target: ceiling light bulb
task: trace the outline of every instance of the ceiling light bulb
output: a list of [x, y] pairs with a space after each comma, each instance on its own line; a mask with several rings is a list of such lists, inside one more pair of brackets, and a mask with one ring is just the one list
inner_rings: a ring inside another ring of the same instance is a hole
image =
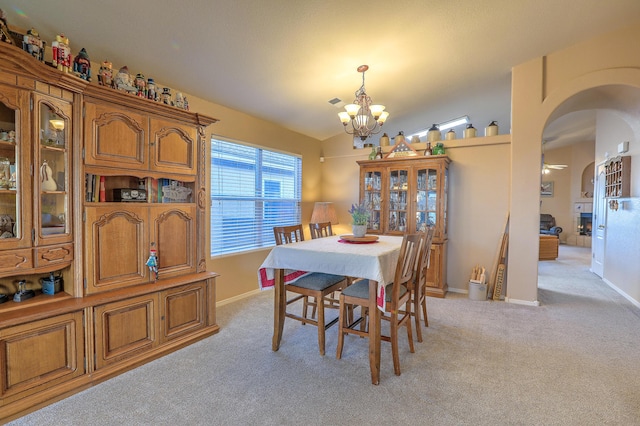
[[370, 108], [370, 110], [375, 120], [378, 120], [385, 108], [385, 106], [383, 105], [371, 105]]
[[346, 126], [351, 120], [351, 118], [348, 113], [343, 111], [338, 113], [340, 119], [342, 123], [342, 124]]
[[345, 109], [349, 116], [353, 119], [357, 114], [360, 109], [360, 105], [354, 104], [347, 104], [349, 105], [345, 105]]
[[389, 113], [385, 111], [383, 111], [380, 116], [377, 120], [380, 125], [384, 124], [389, 115]]

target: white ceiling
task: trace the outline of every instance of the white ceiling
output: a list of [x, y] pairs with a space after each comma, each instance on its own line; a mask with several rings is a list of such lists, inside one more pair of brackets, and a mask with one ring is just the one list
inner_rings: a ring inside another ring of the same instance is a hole
[[[513, 66], [611, 30], [637, 22], [640, 17], [640, 0], [379, 0], [305, 0], [112, 0], [100, 2], [83, 0], [21, 1], [0, 0], [0, 6], [6, 13], [9, 24], [22, 28], [35, 28], [48, 44], [61, 32], [69, 37], [73, 55], [84, 47], [94, 63], [109, 59], [116, 69], [126, 64], [132, 74], [141, 72], [159, 83], [278, 124], [321, 140], [342, 132], [335, 107], [327, 102], [335, 96], [349, 103], [362, 82], [356, 66], [367, 63], [366, 89], [375, 102], [385, 104], [391, 113], [389, 121], [402, 119], [445, 98], [462, 98], [461, 93], [492, 87], [509, 76]], [[487, 90], [487, 97], [496, 95]]]

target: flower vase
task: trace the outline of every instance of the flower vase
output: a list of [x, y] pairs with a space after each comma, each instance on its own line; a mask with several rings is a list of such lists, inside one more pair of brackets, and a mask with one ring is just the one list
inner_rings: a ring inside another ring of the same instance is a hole
[[352, 225], [352, 232], [355, 237], [364, 237], [366, 233], [367, 227], [367, 225]]

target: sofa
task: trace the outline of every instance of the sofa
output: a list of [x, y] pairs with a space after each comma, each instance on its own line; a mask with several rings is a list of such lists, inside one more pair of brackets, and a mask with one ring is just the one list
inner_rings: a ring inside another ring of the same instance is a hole
[[540, 214], [540, 234], [547, 235], [553, 235], [558, 236], [562, 233], [563, 229], [559, 226], [556, 225], [555, 218], [550, 214]]

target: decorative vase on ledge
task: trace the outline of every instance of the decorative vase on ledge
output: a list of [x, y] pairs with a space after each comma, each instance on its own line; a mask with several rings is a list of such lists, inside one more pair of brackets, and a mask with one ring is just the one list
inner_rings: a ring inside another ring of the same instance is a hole
[[367, 227], [367, 225], [352, 225], [352, 231], [354, 236], [357, 237], [364, 237], [366, 233]]

